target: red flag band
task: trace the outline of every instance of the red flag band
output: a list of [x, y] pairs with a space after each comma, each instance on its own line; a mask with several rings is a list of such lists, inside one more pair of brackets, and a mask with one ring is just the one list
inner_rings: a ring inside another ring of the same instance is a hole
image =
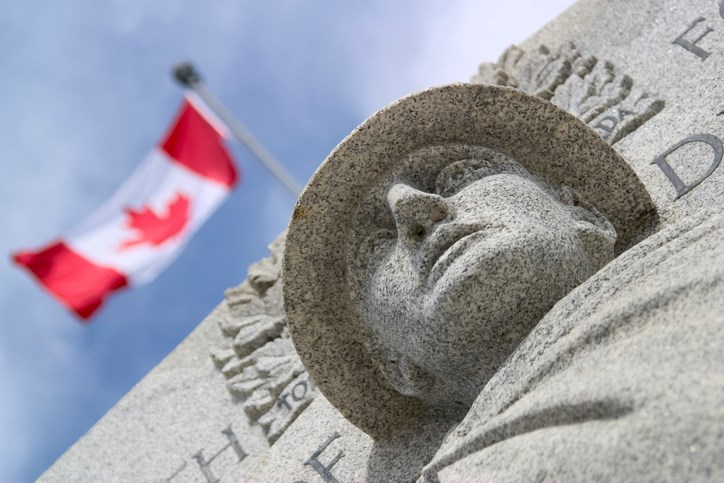
[[173, 124], [165, 137], [109, 201], [78, 226], [40, 250], [19, 252], [13, 255], [14, 262], [25, 268], [57, 299], [82, 319], [89, 319], [109, 294], [127, 286], [134, 286], [151, 281], [178, 255], [191, 235], [216, 209], [236, 183], [238, 175], [232, 159], [223, 142], [227, 132], [225, 127], [194, 95], [187, 95]]

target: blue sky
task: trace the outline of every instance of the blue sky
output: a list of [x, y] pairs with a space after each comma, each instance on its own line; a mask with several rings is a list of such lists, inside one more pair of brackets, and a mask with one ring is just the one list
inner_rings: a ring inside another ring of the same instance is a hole
[[170, 76], [170, 66], [183, 59], [194, 61], [210, 88], [302, 185], [336, 144], [361, 121], [392, 100], [425, 87], [469, 79], [481, 61], [495, 60], [510, 43], [520, 42], [568, 6], [572, 0], [487, 2], [470, 0], [333, 2], [329, 0], [249, 1], [93, 0], [39, 1], [0, 3], [0, 71], [4, 80], [0, 96], [0, 285], [0, 481], [26, 481], [37, 477], [194, 328], [222, 299], [223, 290], [243, 281], [247, 266], [267, 254], [266, 247], [285, 226], [294, 201], [239, 144], [231, 147], [245, 180], [193, 239], [177, 261], [152, 284], [114, 296], [90, 325], [83, 326], [8, 260], [12, 251], [39, 247], [74, 225], [112, 194], [163, 135], [183, 95]]

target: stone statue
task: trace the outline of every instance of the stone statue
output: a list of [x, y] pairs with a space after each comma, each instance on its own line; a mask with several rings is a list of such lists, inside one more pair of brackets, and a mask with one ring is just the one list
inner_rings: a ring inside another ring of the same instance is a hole
[[[368, 468], [370, 477], [440, 480], [488, 479], [709, 477], [721, 470], [723, 410], [721, 384], [707, 384], [706, 372], [723, 368], [721, 351], [703, 350], [692, 336], [721, 341], [721, 316], [701, 308], [692, 292], [701, 289], [703, 276], [721, 304], [724, 254], [710, 239], [723, 231], [721, 217], [702, 211], [687, 227], [698, 232], [675, 248], [680, 252], [709, 250], [700, 264], [671, 258], [671, 241], [686, 227], [660, 227], [654, 203], [630, 166], [595, 131], [551, 103], [508, 88], [462, 84], [436, 88], [404, 98], [371, 117], [337, 147], [313, 177], [297, 205], [288, 231], [283, 278], [286, 315], [295, 347], [318, 388], [344, 416], [376, 440]], [[685, 263], [697, 277], [678, 277]], [[668, 390], [675, 380], [688, 395]]]

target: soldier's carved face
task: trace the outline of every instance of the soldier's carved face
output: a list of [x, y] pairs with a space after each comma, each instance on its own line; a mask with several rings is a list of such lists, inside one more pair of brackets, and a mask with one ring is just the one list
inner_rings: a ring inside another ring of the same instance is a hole
[[366, 220], [367, 233], [353, 237], [351, 245], [356, 252], [352, 278], [357, 278], [360, 311], [376, 341], [384, 346], [385, 361], [380, 362], [399, 391], [438, 403], [467, 405], [502, 362], [554, 304], [613, 257], [614, 230], [600, 214], [581, 217], [582, 209], [572, 191], [561, 196], [532, 176], [515, 161], [499, 152], [489, 156], [456, 160], [436, 172], [434, 188], [421, 186], [421, 170], [412, 163], [409, 179], [402, 170], [368, 203], [381, 205], [361, 208], [360, 215], [379, 218], [378, 227]]

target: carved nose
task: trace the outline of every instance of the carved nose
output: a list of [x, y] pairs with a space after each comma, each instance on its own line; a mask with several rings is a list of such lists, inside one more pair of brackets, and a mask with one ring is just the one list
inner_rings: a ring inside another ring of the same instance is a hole
[[417, 244], [425, 238], [436, 224], [446, 219], [450, 214], [450, 209], [444, 198], [439, 195], [423, 192], [404, 184], [396, 184], [388, 191], [387, 200], [395, 220], [400, 238], [409, 244]]

